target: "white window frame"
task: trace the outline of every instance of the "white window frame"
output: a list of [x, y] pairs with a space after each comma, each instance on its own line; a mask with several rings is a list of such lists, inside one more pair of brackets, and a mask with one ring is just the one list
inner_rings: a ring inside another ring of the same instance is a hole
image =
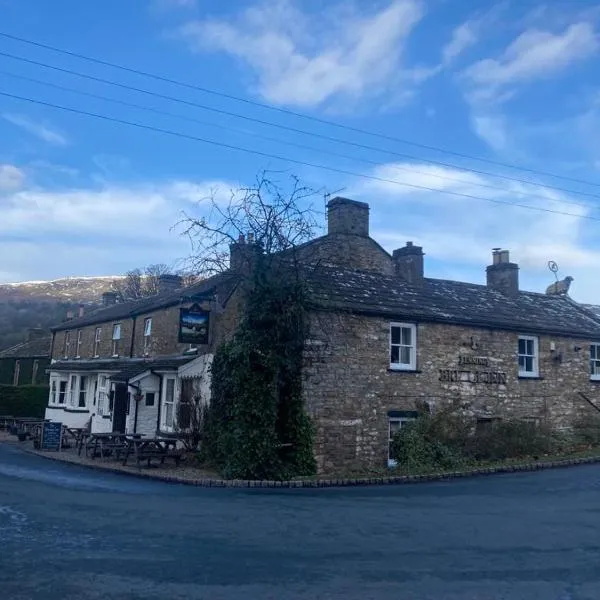
[[[163, 391], [161, 401], [161, 431], [170, 432], [174, 431], [175, 421], [175, 408], [177, 396], [177, 378], [174, 376], [168, 376], [164, 378]], [[171, 400], [167, 401], [167, 395], [170, 381], [173, 381], [173, 396]], [[171, 405], [171, 415], [170, 424], [167, 423], [167, 406]]]
[[64, 344], [64, 348], [63, 357], [66, 359], [70, 358], [69, 357], [71, 341], [71, 331], [66, 331], [65, 333]]
[[[58, 382], [57, 391], [57, 399], [56, 404], [59, 406], [65, 406], [67, 403], [69, 379], [60, 378], [56, 381]], [[64, 391], [61, 391], [61, 388], [64, 383]], [[62, 395], [62, 403], [61, 400], [61, 393]]]
[[112, 342], [112, 357], [119, 357], [119, 343], [121, 339], [121, 323], [113, 323]]
[[58, 382], [56, 378], [52, 378], [50, 382], [50, 390], [49, 405], [57, 405], [58, 403], [58, 395], [57, 397], [58, 392], [58, 388], [57, 384]]
[[600, 381], [600, 342], [595, 342], [590, 344], [590, 380], [595, 381]]
[[[77, 408], [83, 409], [87, 408], [88, 398], [88, 389], [90, 378], [86, 375], [80, 375], [78, 378], [77, 401]], [[83, 393], [83, 406], [81, 403], [82, 397]], [[86, 385], [81, 385], [84, 383]]]
[[99, 357], [99, 353], [101, 338], [102, 327], [98, 327], [95, 329], [94, 342], [94, 358], [98, 358]]
[[[390, 370], [408, 371], [412, 371], [416, 370], [417, 338], [417, 329], [416, 324], [412, 323], [392, 322], [389, 329], [389, 344], [388, 348], [389, 364]], [[400, 343], [393, 343], [392, 340], [393, 339], [392, 334], [394, 328], [407, 329], [409, 329], [411, 333], [411, 344], [402, 344], [402, 333], [400, 333]], [[394, 347], [399, 347], [399, 360], [402, 348], [409, 348], [409, 363], [392, 362], [392, 351]]]
[[97, 401], [97, 411], [98, 415], [102, 416], [110, 414], [109, 398], [109, 392], [110, 384], [108, 376], [104, 374], [99, 374], [97, 380], [97, 392], [98, 396]]
[[[537, 336], [519, 335], [518, 340], [517, 352], [518, 360], [518, 374], [520, 378], [534, 378], [539, 377], [539, 339]], [[519, 347], [521, 341], [529, 342], [533, 342], [533, 354], [522, 354]], [[532, 358], [532, 370], [528, 371], [521, 368], [521, 357], [526, 358]]]
[[19, 381], [21, 368], [21, 361], [18, 359], [15, 360], [13, 375], [13, 386], [17, 386], [19, 385]]
[[77, 333], [76, 350], [76, 354], [75, 358], [80, 358], [81, 356], [80, 354], [82, 342], [83, 330], [78, 330]]
[[[388, 458], [387, 462], [389, 467], [397, 467], [397, 461], [391, 458], [391, 445], [394, 434], [408, 423], [415, 421], [415, 417], [388, 417]], [[393, 430], [392, 424], [399, 424], [399, 427]]]
[[68, 394], [68, 405], [75, 408], [75, 401], [77, 389], [77, 385], [78, 379], [77, 375], [69, 375]]
[[148, 355], [150, 351], [151, 342], [152, 328], [152, 318], [150, 317], [144, 320], [144, 347], [143, 349], [144, 355]]

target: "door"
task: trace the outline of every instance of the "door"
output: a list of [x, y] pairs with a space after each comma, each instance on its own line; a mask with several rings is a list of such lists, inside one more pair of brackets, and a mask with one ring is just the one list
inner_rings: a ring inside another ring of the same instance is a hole
[[128, 404], [128, 394], [127, 385], [122, 383], [115, 383], [113, 413], [113, 431], [116, 432], [125, 433], [126, 423], [126, 416]]

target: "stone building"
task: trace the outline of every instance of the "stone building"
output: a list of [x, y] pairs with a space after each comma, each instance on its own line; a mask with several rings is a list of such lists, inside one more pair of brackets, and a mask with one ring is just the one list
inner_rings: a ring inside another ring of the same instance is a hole
[[17, 386], [26, 385], [46, 385], [48, 381], [47, 369], [50, 363], [51, 336], [47, 330], [33, 328], [28, 331], [27, 340], [10, 348], [0, 351], [0, 384]]
[[[426, 277], [423, 249], [409, 242], [389, 255], [369, 234], [369, 206], [363, 203], [337, 197], [328, 203], [328, 233], [297, 248], [297, 257], [308, 294], [310, 331], [306, 344], [302, 377], [305, 403], [316, 429], [315, 452], [320, 472], [350, 467], [383, 466], [389, 459], [389, 441], [394, 432], [416, 416], [417, 407], [425, 403], [433, 409], [449, 402], [458, 402], [478, 420], [517, 418], [565, 427], [594, 409], [588, 401], [597, 402], [600, 377], [600, 316], [564, 295], [551, 295], [519, 290], [518, 265], [510, 261], [508, 251], [495, 249], [486, 272], [486, 286]], [[210, 402], [210, 364], [216, 347], [234, 331], [239, 317], [240, 283], [251, 261], [244, 261], [253, 245], [241, 242], [231, 247], [230, 270], [190, 288], [163, 290], [158, 296], [131, 303], [111, 304], [96, 313], [62, 324], [54, 330], [48, 417], [82, 425], [91, 417], [93, 429], [171, 433], [175, 428], [179, 407], [192, 401]], [[184, 344], [180, 337], [182, 310], [204, 310], [209, 316], [208, 337], [203, 344]]]

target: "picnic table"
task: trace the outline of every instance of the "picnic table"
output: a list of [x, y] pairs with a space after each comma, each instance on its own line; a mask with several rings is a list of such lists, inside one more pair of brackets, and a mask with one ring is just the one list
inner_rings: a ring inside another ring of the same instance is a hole
[[85, 434], [89, 433], [88, 428], [84, 427], [69, 427], [63, 424], [63, 447], [68, 447], [69, 439], [71, 439], [74, 443], [75, 448], [80, 448], [83, 442]]
[[126, 436], [126, 447], [124, 451], [123, 465], [126, 465], [128, 460], [131, 455], [135, 457], [137, 465], [140, 468], [142, 461], [146, 461], [149, 468], [153, 459], [159, 459], [162, 466], [166, 458], [173, 459], [177, 467], [183, 457], [183, 450], [177, 448], [178, 438], [134, 436]]
[[15, 419], [16, 418], [10, 415], [0, 415], [0, 430], [7, 430], [12, 426], [14, 426]]
[[120, 452], [126, 448], [126, 441], [125, 443], [126, 434], [117, 432], [110, 432], [106, 433], [82, 433], [78, 454], [80, 455], [83, 447], [85, 447], [85, 454], [93, 459], [99, 456], [103, 458], [110, 455], [114, 455], [119, 459]]
[[16, 418], [13, 425], [13, 432], [21, 438], [21, 435], [24, 439], [31, 438], [37, 439], [41, 437], [41, 428], [44, 423], [50, 421], [47, 419], [26, 417], [26, 418]]

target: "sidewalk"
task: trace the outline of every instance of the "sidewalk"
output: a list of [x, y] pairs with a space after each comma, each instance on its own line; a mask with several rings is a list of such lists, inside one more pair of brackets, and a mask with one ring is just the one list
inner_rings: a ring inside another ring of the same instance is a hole
[[396, 475], [392, 473], [388, 476], [349, 478], [316, 478], [281, 481], [253, 480], [227, 480], [214, 473], [183, 463], [178, 467], [169, 465], [153, 467], [124, 466], [118, 461], [108, 458], [103, 459], [99, 458], [93, 459], [78, 455], [76, 449], [72, 448], [55, 452], [34, 450], [31, 441], [19, 442], [16, 437], [0, 430], [0, 443], [6, 443], [27, 452], [47, 459], [74, 464], [89, 468], [142, 478], [201, 487], [286, 488], [315, 488], [378, 485], [391, 485], [417, 483], [436, 481], [446, 481], [451, 479], [487, 475], [542, 470], [588, 464], [600, 463], [600, 453], [542, 460], [533, 462], [517, 462], [451, 472], [410, 475]]

